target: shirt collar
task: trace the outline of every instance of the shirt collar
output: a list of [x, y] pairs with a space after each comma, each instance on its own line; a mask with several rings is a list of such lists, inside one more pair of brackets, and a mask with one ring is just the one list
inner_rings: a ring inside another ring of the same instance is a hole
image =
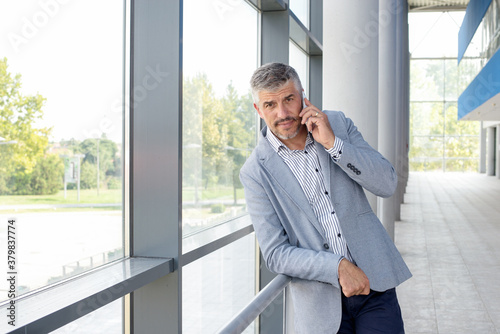
[[[290, 151], [292, 151], [278, 139], [274, 133], [267, 126], [266, 133], [266, 138], [275, 152], [278, 153], [281, 148]], [[306, 138], [306, 142], [305, 147], [309, 146], [309, 145], [314, 143], [314, 139], [309, 131], [308, 134]]]

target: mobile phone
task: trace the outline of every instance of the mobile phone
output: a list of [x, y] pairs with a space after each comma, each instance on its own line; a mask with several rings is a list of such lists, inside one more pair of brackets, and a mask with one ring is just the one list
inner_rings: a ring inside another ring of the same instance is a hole
[[303, 109], [307, 107], [305, 103], [305, 101], [306, 95], [304, 91], [302, 91], [303, 105]]

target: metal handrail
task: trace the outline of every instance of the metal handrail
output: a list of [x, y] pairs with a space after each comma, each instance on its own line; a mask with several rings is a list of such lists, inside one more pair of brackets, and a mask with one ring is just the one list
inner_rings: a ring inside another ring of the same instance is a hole
[[216, 333], [221, 334], [238, 334], [243, 332], [265, 309], [283, 290], [290, 282], [291, 278], [285, 275], [278, 275], [267, 285], [237, 314], [221, 329]]

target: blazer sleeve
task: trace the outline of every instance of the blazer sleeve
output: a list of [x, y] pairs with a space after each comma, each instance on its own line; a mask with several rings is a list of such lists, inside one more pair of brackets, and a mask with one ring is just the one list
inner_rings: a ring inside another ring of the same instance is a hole
[[264, 185], [242, 169], [240, 179], [244, 186], [247, 209], [250, 215], [264, 260], [269, 270], [275, 273], [303, 279], [328, 283], [339, 288], [338, 275], [338, 265], [343, 256], [326, 251], [309, 249], [292, 245], [288, 235], [281, 221], [289, 219], [290, 212], [285, 213], [287, 205], [279, 202], [288, 200], [284, 198], [279, 198], [269, 188], [269, 195]]
[[338, 117], [334, 117], [331, 112], [327, 112], [333, 131], [337, 137], [337, 132], [344, 143], [340, 160], [334, 162], [352, 179], [364, 188], [376, 195], [382, 197], [390, 197], [394, 192], [398, 184], [397, 174], [391, 163], [367, 143], [351, 119], [347, 118], [342, 112], [337, 112]]

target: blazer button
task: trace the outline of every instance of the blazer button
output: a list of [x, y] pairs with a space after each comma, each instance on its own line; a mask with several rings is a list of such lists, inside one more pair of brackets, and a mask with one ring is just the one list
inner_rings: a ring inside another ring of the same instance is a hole
[[325, 249], [329, 249], [329, 245], [326, 243], [325, 242], [324, 247]]

